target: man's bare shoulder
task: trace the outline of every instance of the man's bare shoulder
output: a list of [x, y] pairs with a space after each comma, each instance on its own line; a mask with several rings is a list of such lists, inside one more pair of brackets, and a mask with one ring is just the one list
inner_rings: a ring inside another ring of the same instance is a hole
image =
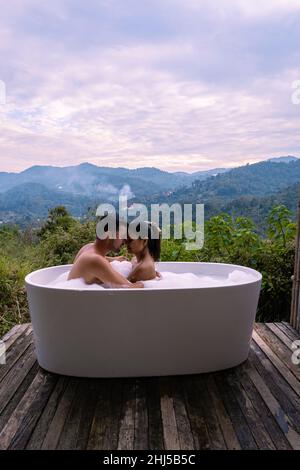
[[102, 262], [108, 263], [104, 256], [98, 254], [91, 250], [86, 250], [88, 251], [83, 252], [78, 259], [77, 262], [79, 262], [82, 264], [93, 264], [104, 263]]
[[87, 244], [82, 247], [78, 252], [74, 260], [74, 262], [76, 261], [83, 255], [90, 252], [94, 252], [94, 246], [93, 242], [88, 244]]
[[89, 243], [83, 246], [78, 253], [82, 253], [94, 251], [94, 243], [92, 242], [90, 243]]

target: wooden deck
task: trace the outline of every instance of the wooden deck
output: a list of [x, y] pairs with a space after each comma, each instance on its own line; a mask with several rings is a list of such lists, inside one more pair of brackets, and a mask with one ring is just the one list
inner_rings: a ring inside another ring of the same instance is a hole
[[291, 343], [300, 336], [286, 323], [256, 324], [249, 359], [239, 367], [221, 372], [207, 374], [175, 377], [124, 379], [79, 379], [55, 375], [43, 371], [36, 362], [31, 325], [17, 325], [4, 337], [7, 347], [7, 363], [0, 366], [0, 449], [136, 449], [157, 450], [228, 449], [300, 449], [300, 366], [293, 365], [291, 359]]

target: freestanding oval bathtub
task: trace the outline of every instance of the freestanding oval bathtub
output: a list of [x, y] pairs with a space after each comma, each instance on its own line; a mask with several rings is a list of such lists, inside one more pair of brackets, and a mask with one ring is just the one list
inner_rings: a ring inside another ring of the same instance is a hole
[[158, 270], [216, 276], [220, 279], [224, 278], [236, 268], [250, 275], [248, 281], [228, 286], [168, 289], [110, 289], [94, 290], [62, 289], [48, 284], [65, 271], [70, 269], [70, 265], [46, 268], [30, 273], [25, 279], [38, 360], [41, 367], [54, 373], [85, 377], [124, 377], [169, 375], [203, 373], [233, 367], [247, 359], [261, 286], [261, 274], [249, 268], [219, 263], [162, 262], [157, 264]]

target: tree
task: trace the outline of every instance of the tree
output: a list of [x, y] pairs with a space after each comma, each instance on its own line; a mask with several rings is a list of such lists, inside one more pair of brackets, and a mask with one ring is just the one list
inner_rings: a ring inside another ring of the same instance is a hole
[[55, 232], [59, 227], [65, 231], [69, 231], [74, 225], [75, 221], [64, 206], [58, 206], [49, 210], [48, 217], [46, 221], [38, 233], [38, 237], [43, 238], [47, 234]]

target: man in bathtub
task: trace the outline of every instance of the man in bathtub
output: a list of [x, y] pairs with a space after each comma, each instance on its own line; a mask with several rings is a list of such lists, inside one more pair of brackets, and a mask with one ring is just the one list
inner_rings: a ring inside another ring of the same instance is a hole
[[[104, 232], [107, 236], [99, 238], [97, 234], [96, 241], [81, 248], [75, 258], [73, 266], [69, 274], [68, 280], [82, 277], [87, 284], [98, 283], [104, 284], [108, 287], [113, 287], [140, 288], [144, 287], [142, 281], [150, 280], [162, 277], [157, 272], [155, 266], [155, 262], [159, 260], [161, 243], [160, 229], [156, 224], [146, 221], [138, 225], [137, 229], [139, 233], [138, 237], [134, 239], [129, 236], [128, 231], [128, 226], [119, 219], [118, 215], [112, 215], [116, 230], [114, 236], [108, 231], [109, 222], [103, 227]], [[126, 277], [112, 267], [112, 261], [119, 261], [124, 260], [124, 257], [106, 257], [107, 253], [111, 251], [118, 252], [125, 240], [129, 251], [134, 257], [130, 265], [128, 276]]]

